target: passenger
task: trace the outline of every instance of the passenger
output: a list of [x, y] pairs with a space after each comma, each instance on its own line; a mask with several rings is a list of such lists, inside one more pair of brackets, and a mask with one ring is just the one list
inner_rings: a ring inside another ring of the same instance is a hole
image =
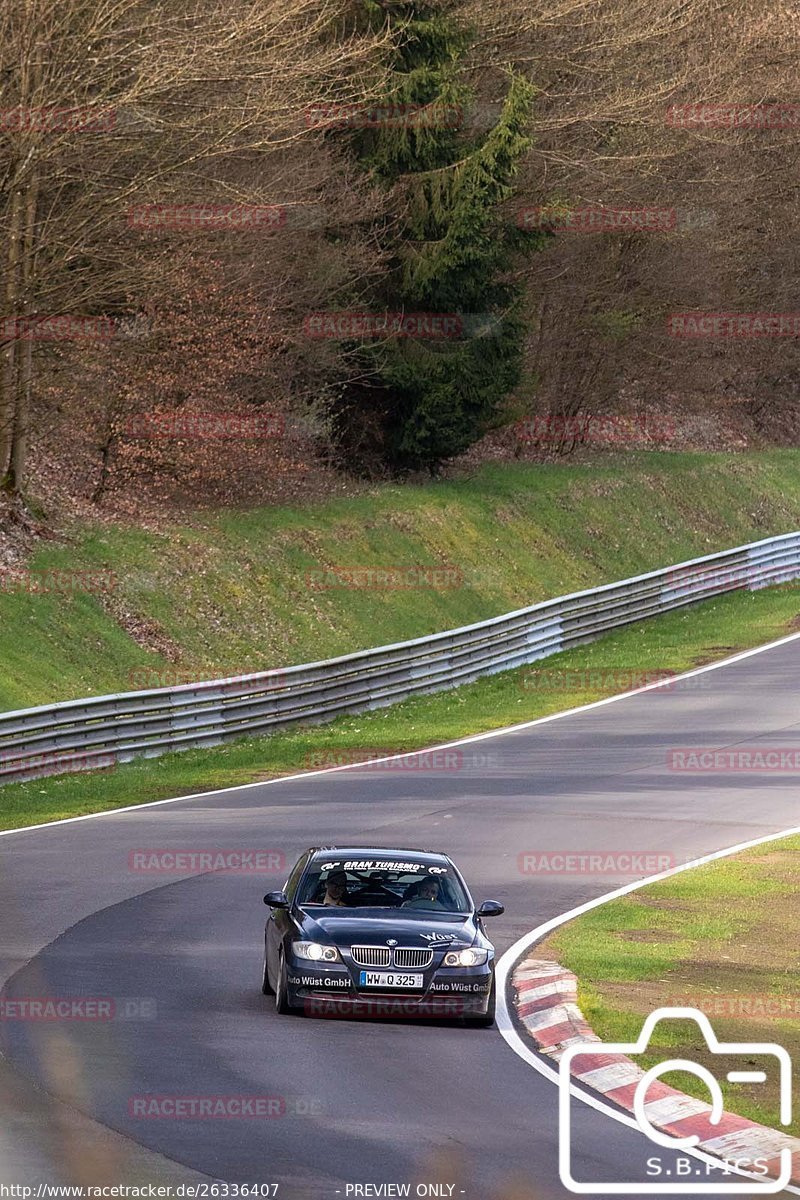
[[342, 869], [331, 871], [327, 880], [325, 893], [322, 902], [326, 906], [348, 906], [348, 880], [346, 872]]
[[426, 878], [418, 885], [414, 898], [404, 901], [402, 908], [406, 907], [430, 909], [444, 909], [444, 905], [439, 900], [439, 884], [434, 878]]

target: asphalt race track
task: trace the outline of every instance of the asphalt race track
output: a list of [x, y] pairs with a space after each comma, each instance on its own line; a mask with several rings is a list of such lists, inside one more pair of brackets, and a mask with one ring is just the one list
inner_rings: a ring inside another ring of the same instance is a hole
[[[129, 852], [144, 848], [268, 848], [283, 852], [289, 864], [307, 844], [347, 843], [444, 849], [458, 861], [477, 901], [497, 899], [507, 912], [487, 927], [500, 953], [536, 925], [629, 880], [619, 877], [525, 876], [518, 870], [518, 855], [526, 850], [653, 851], [683, 861], [800, 823], [797, 782], [792, 774], [685, 774], [667, 769], [667, 752], [674, 747], [799, 746], [796, 694], [800, 640], [793, 640], [674, 685], [462, 746], [463, 762], [451, 770], [360, 768], [302, 777], [0, 838], [0, 908], [3, 1000], [46, 995], [140, 998], [130, 1020], [59, 1022], [0, 1022], [3, 1053], [23, 1088], [33, 1084], [172, 1163], [224, 1181], [279, 1183], [281, 1199], [344, 1197], [347, 1183], [454, 1183], [453, 1197], [564, 1196], [557, 1176], [557, 1090], [510, 1049], [496, 1029], [474, 1030], [437, 1022], [325, 1020], [278, 1016], [259, 988], [265, 891], [282, 885], [285, 874], [147, 875], [129, 869]], [[652, 1146], [643, 1136], [582, 1105], [576, 1113], [576, 1173], [588, 1180], [642, 1179]], [[272, 1119], [183, 1120], [136, 1117], [130, 1103], [144, 1093], [173, 1096], [266, 1095], [279, 1098], [284, 1113]], [[37, 1130], [52, 1182], [72, 1183], [52, 1129]]]

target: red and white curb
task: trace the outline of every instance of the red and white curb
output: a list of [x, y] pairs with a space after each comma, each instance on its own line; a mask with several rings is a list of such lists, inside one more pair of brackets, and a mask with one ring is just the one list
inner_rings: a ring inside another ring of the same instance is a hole
[[[578, 1006], [576, 976], [556, 962], [529, 958], [518, 963], [513, 973], [516, 1009], [520, 1020], [540, 1053], [559, 1061], [568, 1047], [579, 1043], [597, 1042], [599, 1051], [577, 1055], [571, 1065], [571, 1078], [632, 1114], [634, 1093], [645, 1072], [624, 1054], [603, 1051], [601, 1039], [592, 1030]], [[645, 1115], [654, 1128], [679, 1139], [695, 1135], [700, 1139], [696, 1149], [728, 1161], [766, 1162], [765, 1173], [774, 1179], [780, 1175], [780, 1153], [788, 1147], [792, 1154], [792, 1183], [800, 1183], [800, 1140], [725, 1111], [718, 1123], [711, 1123], [711, 1105], [687, 1095], [657, 1080], [649, 1086]]]

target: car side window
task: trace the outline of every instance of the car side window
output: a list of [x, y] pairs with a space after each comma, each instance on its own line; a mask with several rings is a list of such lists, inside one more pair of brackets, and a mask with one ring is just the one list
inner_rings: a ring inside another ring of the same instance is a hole
[[308, 861], [308, 856], [304, 854], [292, 870], [284, 888], [284, 892], [289, 900], [293, 900], [301, 877]]

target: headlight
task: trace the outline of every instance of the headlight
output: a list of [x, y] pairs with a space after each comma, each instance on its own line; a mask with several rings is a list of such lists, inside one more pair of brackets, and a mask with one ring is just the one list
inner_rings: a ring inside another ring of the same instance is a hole
[[313, 961], [334, 962], [341, 961], [338, 951], [335, 947], [313, 942], [297, 941], [292, 944], [293, 953], [300, 958]]
[[451, 951], [446, 954], [443, 961], [444, 965], [450, 967], [471, 967], [484, 964], [487, 962], [489, 951], [485, 949], [466, 948], [458, 951]]

